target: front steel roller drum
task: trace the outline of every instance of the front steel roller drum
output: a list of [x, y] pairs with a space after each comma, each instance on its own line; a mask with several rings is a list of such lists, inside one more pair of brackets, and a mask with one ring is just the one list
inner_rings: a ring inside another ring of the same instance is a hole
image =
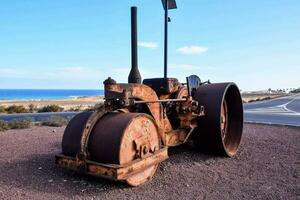
[[[88, 145], [88, 151], [90, 154], [90, 160], [100, 163], [109, 164], [116, 164], [120, 165], [128, 163], [136, 159], [136, 145], [134, 141], [141, 138], [146, 138], [150, 143], [147, 149], [154, 149], [158, 150], [160, 147], [160, 143], [158, 129], [152, 117], [149, 115], [141, 113], [126, 113], [112, 112], [104, 115], [95, 125], [90, 135]], [[81, 114], [78, 119], [74, 118], [67, 127], [63, 138], [63, 154], [75, 157], [77, 155], [72, 153], [79, 151], [81, 134], [83, 128], [86, 121], [86, 114]], [[127, 183], [132, 186], [138, 186], [150, 180], [157, 170], [158, 163], [147, 168], [143, 171], [137, 173], [126, 180]], [[68, 139], [75, 143], [71, 146], [64, 145], [64, 143], [69, 143]], [[68, 148], [72, 149], [64, 149], [64, 147]], [[67, 129], [72, 127], [72, 130]], [[76, 125], [72, 123], [78, 123]], [[81, 117], [82, 121], [79, 120]]]
[[196, 92], [195, 97], [199, 104], [199, 106], [204, 106], [205, 114], [197, 119], [198, 126], [193, 135], [195, 144], [198, 149], [208, 153], [214, 153], [231, 157], [237, 153], [241, 140], [243, 129], [243, 108], [241, 96], [238, 87], [233, 83], [218, 83], [214, 84], [206, 84], [199, 87]]

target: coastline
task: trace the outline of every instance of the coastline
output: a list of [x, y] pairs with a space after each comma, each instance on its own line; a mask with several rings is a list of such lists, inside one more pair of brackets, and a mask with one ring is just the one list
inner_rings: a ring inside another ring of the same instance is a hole
[[[96, 104], [103, 103], [104, 101], [104, 96], [78, 96], [74, 97], [65, 98], [49, 99], [31, 99], [17, 100], [13, 99], [9, 100], [1, 100], [0, 98], [0, 106], [8, 107], [14, 105], [19, 106], [23, 106], [28, 109], [30, 105], [32, 105], [37, 108], [41, 108], [45, 106], [52, 105], [57, 105], [65, 109], [63, 110], [66, 110], [64, 111], [77, 109], [78, 110], [84, 110], [91, 107], [95, 106]], [[287, 94], [241, 94], [244, 103], [249, 102], [258, 101], [277, 98], [283, 97], [289, 95]]]
[[0, 100], [0, 106], [4, 106], [6, 107], [14, 105], [19, 106], [23, 106], [28, 109], [31, 104], [37, 108], [41, 108], [45, 106], [52, 105], [57, 105], [67, 110], [77, 109], [82, 110], [92, 107], [99, 103], [101, 103], [104, 101], [103, 96], [82, 96], [73, 98], [51, 99], [42, 99], [22, 100]]

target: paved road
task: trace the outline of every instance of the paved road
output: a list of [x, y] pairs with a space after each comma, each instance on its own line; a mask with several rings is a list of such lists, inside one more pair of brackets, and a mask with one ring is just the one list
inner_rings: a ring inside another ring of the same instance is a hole
[[74, 116], [80, 112], [50, 112], [48, 113], [33, 113], [15, 114], [0, 114], [0, 120], [10, 121], [17, 120], [26, 120], [28, 119], [35, 122], [47, 121], [53, 116], [58, 116], [65, 117], [70, 119]]
[[270, 100], [250, 103], [244, 104], [244, 113], [245, 121], [248, 122], [275, 124], [287, 125], [300, 126], [300, 94], [296, 95]]

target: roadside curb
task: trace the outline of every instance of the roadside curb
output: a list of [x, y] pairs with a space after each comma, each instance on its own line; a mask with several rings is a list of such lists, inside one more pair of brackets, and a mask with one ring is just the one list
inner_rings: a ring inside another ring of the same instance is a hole
[[293, 128], [300, 129], [300, 125], [288, 124], [273, 123], [269, 122], [262, 122], [248, 121], [244, 121], [245, 124], [250, 124], [265, 125], [277, 126], [284, 127], [289, 127]]

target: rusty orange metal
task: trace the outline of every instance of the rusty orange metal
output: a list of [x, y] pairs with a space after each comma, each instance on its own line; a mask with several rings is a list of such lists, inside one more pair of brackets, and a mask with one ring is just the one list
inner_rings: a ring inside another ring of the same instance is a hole
[[[84, 173], [114, 180], [124, 181], [133, 186], [137, 186], [151, 179], [157, 169], [159, 163], [168, 158], [167, 148], [185, 143], [189, 140], [194, 140], [196, 147], [204, 148], [231, 156], [235, 155], [239, 145], [242, 132], [242, 113], [240, 95], [238, 89], [234, 83], [208, 84], [199, 87], [192, 97], [188, 92], [187, 88], [182, 84], [169, 94], [164, 93], [159, 96], [153, 88], [144, 84], [119, 84], [111, 80], [105, 80], [105, 103], [93, 112], [83, 112], [73, 118], [66, 128], [62, 143], [62, 154], [56, 156], [56, 163], [61, 166]], [[214, 150], [210, 149], [214, 144]]]

